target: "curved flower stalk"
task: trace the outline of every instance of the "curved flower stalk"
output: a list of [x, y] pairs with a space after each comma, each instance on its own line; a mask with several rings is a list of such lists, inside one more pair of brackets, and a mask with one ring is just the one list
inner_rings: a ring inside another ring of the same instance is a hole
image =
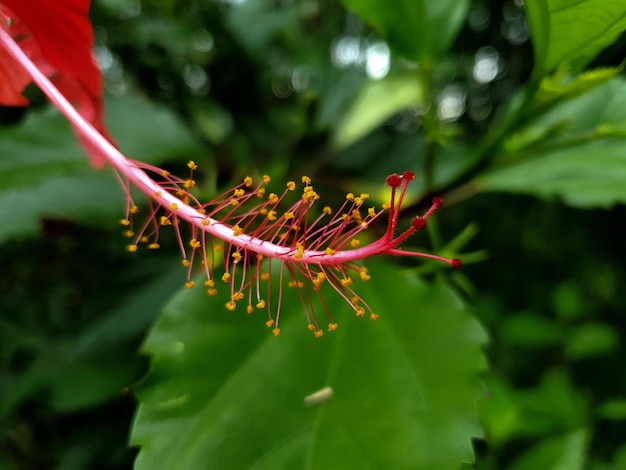
[[[187, 288], [196, 286], [191, 277], [193, 266], [202, 266], [206, 276], [204, 284], [208, 295], [215, 295], [223, 285], [230, 294], [224, 308], [234, 311], [240, 304], [249, 314], [258, 309], [267, 311], [267, 326], [278, 336], [283, 288], [296, 288], [307, 319], [307, 328], [318, 337], [324, 333], [312, 300], [317, 297], [328, 319], [328, 331], [338, 328], [324, 301], [324, 292], [333, 292], [343, 298], [359, 318], [368, 315], [373, 321], [379, 317], [356, 292], [356, 285], [370, 280], [370, 272], [359, 262], [374, 255], [386, 255], [428, 258], [444, 262], [455, 268], [461, 267], [459, 259], [447, 259], [432, 254], [402, 250], [399, 245], [415, 232], [425, 228], [427, 220], [442, 203], [437, 197], [426, 213], [413, 219], [410, 228], [399, 234], [395, 234], [402, 203], [408, 186], [415, 176], [412, 172], [390, 175], [386, 181], [391, 193], [388, 204], [379, 209], [368, 207], [368, 194], [348, 194], [342, 207], [335, 214], [328, 206], [318, 210], [316, 203], [320, 198], [306, 175], [299, 182], [289, 181], [281, 194], [269, 192], [270, 177], [265, 176], [258, 182], [247, 176], [242, 183], [208, 203], [200, 201], [193, 195], [195, 162], [189, 161], [190, 176], [185, 179], [175, 177], [166, 171], [128, 158], [122, 154], [89, 122], [83, 117], [30, 59], [5, 30], [0, 27], [0, 42], [23, 72], [27, 73], [72, 124], [82, 139], [115, 169], [127, 195], [126, 216], [120, 221], [130, 242], [127, 250], [134, 251], [144, 244], [148, 249], [159, 248], [158, 238], [160, 230], [165, 227], [174, 228], [188, 274]], [[383, 216], [386, 211], [389, 220], [383, 237], [363, 246], [359, 235], [375, 220]], [[139, 209], [133, 201], [132, 192], [134, 186], [150, 198], [149, 213], [142, 225], [136, 219]], [[190, 238], [183, 236], [180, 228], [183, 223], [189, 226]], [[279, 282], [275, 288], [271, 284], [272, 273], [278, 273]], [[294, 201], [285, 209], [281, 209], [294, 196]]]

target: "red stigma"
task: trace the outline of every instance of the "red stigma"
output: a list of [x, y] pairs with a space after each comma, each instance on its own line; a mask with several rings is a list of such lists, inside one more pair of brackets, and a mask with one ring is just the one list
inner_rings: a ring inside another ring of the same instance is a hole
[[418, 216], [413, 219], [412, 224], [412, 225], [415, 229], [419, 231], [424, 229], [425, 228], [427, 224], [426, 219]]
[[396, 174], [391, 174], [393, 175], [388, 176], [386, 180], [386, 184], [391, 187], [394, 188], [399, 187], [402, 183], [402, 177]]
[[456, 258], [451, 261], [451, 266], [455, 269], [460, 269], [462, 263], [460, 259], [458, 258]]
[[408, 181], [412, 181], [415, 179], [415, 175], [414, 172], [410, 171], [407, 171], [403, 173], [402, 178], [406, 179]]
[[442, 206], [443, 202], [442, 198], [436, 197], [434, 199], [433, 197], [432, 203], [435, 208], [438, 208]]

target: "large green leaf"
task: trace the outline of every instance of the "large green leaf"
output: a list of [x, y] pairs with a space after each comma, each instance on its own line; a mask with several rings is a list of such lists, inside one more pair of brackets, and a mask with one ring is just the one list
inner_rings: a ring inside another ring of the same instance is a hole
[[[117, 396], [141, 375], [145, 364], [135, 353], [136, 342], [154, 319], [156, 311], [183, 281], [184, 271], [178, 262], [174, 265], [171, 261], [159, 260], [148, 264], [148, 270], [138, 268], [119, 274], [116, 282], [132, 282], [136, 287], [133, 293], [120, 299], [120, 304], [76, 334], [67, 334], [61, 340], [0, 318], [0, 339], [6, 345], [17, 346], [35, 359], [15, 375], [6, 370], [4, 386], [0, 394], [0, 416], [7, 414], [25, 401], [39, 394], [45, 393], [45, 403], [56, 410], [74, 410], [96, 405]], [[103, 288], [115, 293], [115, 282], [109, 281]]]
[[621, 0], [525, 0], [525, 6], [535, 54], [535, 74], [541, 76], [552, 71], [562, 64], [568, 64], [577, 69], [581, 69], [586, 65], [601, 51], [615, 41], [626, 28], [626, 3]]
[[[364, 296], [380, 316], [378, 323], [356, 318], [336, 295], [326, 297], [327, 306], [339, 322], [339, 329], [317, 340], [307, 329], [295, 290], [286, 289], [280, 337], [272, 337], [258, 313], [226, 312], [222, 300], [206, 296], [203, 290], [184, 290], [169, 303], [145, 344], [145, 350], [153, 356], [151, 373], [138, 391], [140, 406], [132, 434], [132, 442], [142, 447], [135, 465], [137, 469], [171, 468], [196, 470], [213, 468], [244, 469], [405, 468], [431, 470], [458, 469], [462, 462], [474, 461], [470, 438], [481, 435], [476, 408], [479, 393], [476, 374], [485, 366], [480, 348], [486, 335], [455, 293], [443, 284], [427, 284], [389, 264], [372, 267], [373, 277]], [[315, 406], [304, 406], [305, 397], [325, 387], [334, 389], [333, 397]]]
[[458, 32], [465, 18], [469, 4], [468, 0], [444, 0], [434, 1], [420, 0], [397, 0], [384, 2], [379, 0], [342, 0], [346, 7], [354, 11], [370, 24], [401, 54], [412, 60], [431, 62], [445, 54]]
[[478, 190], [523, 193], [548, 198], [560, 198], [568, 204], [579, 207], [609, 207], [617, 203], [626, 202], [626, 80], [619, 78], [610, 81], [583, 95], [554, 107], [551, 111], [539, 117], [520, 130], [509, 139], [494, 168], [480, 176], [475, 183]]
[[[0, 217], [5, 223], [0, 224], [0, 242], [13, 237], [28, 237], [39, 231], [39, 221], [42, 217], [68, 219], [92, 224], [112, 226], [123, 209], [124, 197], [119, 185], [111, 171], [95, 171], [89, 164], [64, 118], [51, 107], [28, 114], [26, 121], [16, 127], [0, 129]], [[107, 119], [110, 129], [121, 149], [131, 157], [153, 164], [158, 164], [178, 157], [191, 158], [201, 153], [201, 148], [186, 128], [172, 113], [137, 96], [129, 95], [120, 98], [112, 98], [107, 103]]]
[[507, 470], [524, 470], [531, 469], [554, 470], [583, 470], [586, 458], [586, 450], [589, 439], [589, 432], [585, 429], [579, 429], [568, 434], [547, 440], [535, 446], [512, 464]]
[[424, 99], [422, 89], [416, 75], [406, 75], [397, 77], [390, 77], [377, 81], [371, 81], [362, 87], [337, 129], [334, 139], [336, 145], [340, 148], [346, 147], [365, 135], [394, 114], [412, 106], [424, 105]]

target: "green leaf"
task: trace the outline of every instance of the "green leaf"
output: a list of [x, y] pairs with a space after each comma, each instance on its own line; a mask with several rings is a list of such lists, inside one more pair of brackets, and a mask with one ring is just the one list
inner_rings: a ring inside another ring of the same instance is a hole
[[570, 433], [544, 441], [534, 447], [529, 451], [523, 455], [510, 466], [507, 470], [526, 470], [531, 469], [554, 470], [583, 470], [586, 459], [586, 452], [589, 439], [589, 433], [587, 429], [580, 429]]
[[[120, 395], [123, 388], [129, 387], [141, 374], [144, 369], [144, 360], [135, 356], [136, 342], [154, 319], [159, 308], [172, 293], [177, 285], [183, 285], [184, 272], [179, 263], [161, 261], [153, 264], [145, 275], [151, 275], [148, 283], [134, 271], [121, 273], [120, 277], [130, 276], [127, 282], [132, 282], [137, 286], [132, 295], [124, 297], [119, 306], [104, 314], [77, 335], [60, 340], [35, 337], [29, 341], [27, 334], [22, 328], [13, 327], [12, 336], [21, 339], [23, 345], [28, 341], [28, 353], [36, 357], [32, 363], [12, 379], [1, 395], [0, 415], [6, 414], [28, 399], [45, 391], [45, 403], [57, 410], [74, 410], [96, 405]], [[8, 321], [3, 327], [9, 336]]]
[[[0, 180], [0, 219], [7, 222], [0, 225], [0, 242], [15, 237], [29, 237], [39, 232], [39, 220], [44, 217], [67, 219], [97, 226], [113, 226], [124, 208], [124, 194], [111, 170], [97, 171], [91, 168], [64, 118], [51, 107], [40, 111], [31, 112], [21, 125], [0, 130], [0, 171], [3, 176]], [[181, 122], [170, 112], [133, 94], [107, 100], [107, 114], [109, 127], [121, 150], [131, 157], [154, 165], [177, 158], [192, 158], [200, 154], [202, 149]]]
[[614, 420], [621, 421], [626, 420], [626, 399], [622, 398], [623, 399], [616, 399], [610, 400], [606, 402], [599, 406], [597, 412], [600, 417], [609, 420]]
[[344, 5], [359, 15], [377, 30], [381, 36], [389, 42], [390, 46], [396, 49], [399, 53], [412, 60], [431, 63], [445, 54], [458, 32], [466, 16], [469, 4], [468, 0], [440, 0], [435, 2], [423, 0], [396, 0], [392, 2], [382, 2], [378, 0], [343, 0]]
[[505, 145], [504, 151], [496, 161], [496, 166], [482, 175], [475, 181], [477, 189], [484, 191], [497, 191], [529, 194], [548, 199], [560, 198], [566, 203], [580, 208], [609, 207], [615, 204], [626, 202], [625, 184], [626, 180], [626, 81], [619, 78], [610, 81], [577, 98], [566, 101], [545, 114], [538, 117], [511, 137]]
[[603, 323], [590, 323], [581, 325], [574, 329], [568, 336], [565, 347], [565, 352], [566, 356], [572, 359], [576, 359], [594, 356], [606, 355], [614, 351], [619, 344], [619, 336], [613, 328]]
[[518, 434], [533, 437], [539, 435], [553, 435], [556, 429], [565, 431], [585, 427], [589, 420], [589, 409], [588, 400], [571, 382], [568, 376], [562, 370], [554, 370], [546, 373], [539, 385], [534, 388], [522, 390], [515, 393], [517, 402], [523, 411], [523, 417], [519, 423]]
[[412, 106], [419, 106], [424, 104], [422, 89], [416, 76], [412, 75], [407, 75], [399, 77], [390, 77], [377, 81], [369, 81], [359, 92], [354, 101], [344, 116], [343, 120], [338, 127], [334, 138], [335, 144], [338, 148], [346, 147], [364, 136], [387, 119], [397, 113]]
[[626, 3], [621, 0], [581, 0], [573, 2], [569, 0], [526, 0], [525, 6], [535, 54], [535, 75], [540, 77], [556, 69], [559, 65], [568, 64], [578, 71], [583, 68], [605, 48], [614, 42], [626, 28]]
[[511, 346], [531, 349], [551, 346], [559, 342], [561, 336], [561, 332], [558, 325], [546, 318], [535, 313], [529, 312], [512, 315], [504, 319], [500, 331], [501, 339]]
[[[366, 293], [367, 301], [381, 316], [377, 323], [357, 318], [337, 295], [328, 295], [326, 302], [340, 328], [317, 339], [307, 330], [296, 291], [285, 289], [280, 337], [274, 337], [265, 327], [262, 313], [226, 312], [223, 299], [207, 296], [202, 289], [184, 290], [169, 303], [146, 342], [145, 350], [153, 356], [151, 373], [138, 392], [140, 406], [132, 434], [132, 443], [141, 446], [135, 469], [172, 468], [183, 469], [224, 468], [235, 469], [254, 468], [373, 468], [458, 469], [463, 461], [474, 461], [470, 438], [481, 434], [475, 405], [479, 395], [475, 375], [485, 366], [480, 347], [485, 341], [485, 333], [452, 290], [442, 284], [429, 285], [399, 271], [397, 267], [379, 264], [370, 270], [373, 276]], [[315, 406], [304, 406], [305, 396], [330, 386], [335, 394]], [[317, 312], [324, 310], [316, 303]]]

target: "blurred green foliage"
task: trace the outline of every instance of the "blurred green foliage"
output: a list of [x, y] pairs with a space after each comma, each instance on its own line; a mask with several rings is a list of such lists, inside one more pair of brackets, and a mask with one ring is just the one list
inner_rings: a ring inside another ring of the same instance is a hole
[[[465, 267], [457, 273], [411, 260], [371, 264], [372, 290], [362, 295], [381, 313], [380, 323], [365, 325], [345, 316], [339, 301], [327, 300], [341, 320], [341, 330], [314, 343], [303, 337], [299, 300], [286, 298], [284, 332], [278, 340], [267, 337], [261, 319], [227, 314], [199, 291], [177, 291], [185, 279], [174, 240], [163, 239], [161, 253], [127, 254], [116, 223], [123, 213], [124, 197], [111, 173], [91, 170], [67, 126], [34, 89], [27, 90], [33, 104], [28, 110], [0, 109], [0, 249], [2, 298], [0, 311], [0, 469], [131, 468], [156, 468], [171, 457], [183, 468], [365, 468], [459, 469], [462, 462], [484, 469], [626, 469], [626, 377], [623, 373], [626, 301], [620, 291], [626, 280], [624, 237], [626, 233], [626, 86], [622, 70], [626, 5], [610, 0], [447, 1], [299, 0], [93, 0], [92, 14], [107, 91], [107, 118], [112, 133], [127, 156], [177, 171], [192, 157], [199, 163], [198, 196], [208, 199], [248, 174], [269, 173], [277, 182], [310, 174], [325, 202], [341, 201], [346, 191], [368, 191], [379, 205], [388, 197], [383, 181], [388, 174], [412, 169], [418, 175], [405, 212], [408, 220], [437, 194], [447, 205], [425, 235], [407, 241], [407, 246], [463, 258]], [[329, 384], [336, 390], [333, 399], [314, 408], [302, 407], [303, 396]], [[468, 312], [481, 322], [491, 341], [485, 348], [488, 372], [478, 351], [485, 334]], [[375, 394], [369, 416], [364, 410], [367, 393]], [[182, 337], [186, 353], [171, 349]], [[193, 399], [176, 402], [188, 390]]]

